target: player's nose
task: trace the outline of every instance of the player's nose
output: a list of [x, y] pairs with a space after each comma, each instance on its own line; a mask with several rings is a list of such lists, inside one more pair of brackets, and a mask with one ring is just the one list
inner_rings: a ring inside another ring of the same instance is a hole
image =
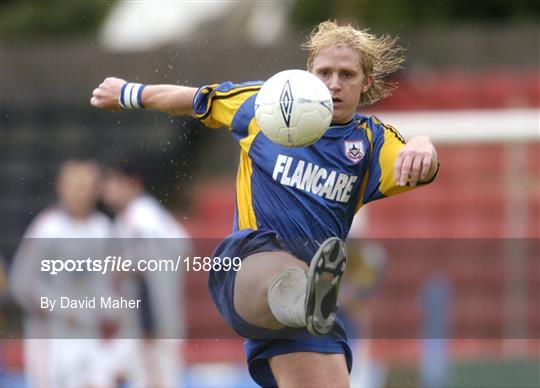
[[333, 74], [328, 80], [327, 85], [330, 91], [339, 91], [341, 88], [340, 82], [339, 78], [337, 74]]

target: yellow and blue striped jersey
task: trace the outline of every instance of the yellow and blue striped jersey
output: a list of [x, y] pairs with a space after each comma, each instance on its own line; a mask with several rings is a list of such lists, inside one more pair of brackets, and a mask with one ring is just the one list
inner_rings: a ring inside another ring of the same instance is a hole
[[322, 138], [308, 147], [290, 148], [273, 143], [262, 133], [255, 119], [254, 108], [255, 97], [263, 82], [251, 82], [239, 84], [227, 82], [201, 87], [194, 98], [195, 115], [207, 126], [212, 128], [227, 127], [240, 145], [240, 159], [236, 186], [236, 206], [234, 229], [270, 229], [276, 232], [286, 247], [299, 258], [309, 262], [319, 243], [332, 236], [346, 239], [355, 213], [363, 204], [411, 189], [397, 186], [393, 174], [393, 166], [399, 150], [404, 146], [404, 140], [393, 127], [383, 124], [376, 118], [355, 114], [353, 120], [347, 124], [331, 126]]

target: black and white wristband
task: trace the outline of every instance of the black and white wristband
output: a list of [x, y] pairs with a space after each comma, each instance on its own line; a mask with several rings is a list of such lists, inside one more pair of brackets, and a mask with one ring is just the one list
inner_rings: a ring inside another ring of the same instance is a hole
[[146, 85], [138, 83], [132, 83], [126, 82], [122, 87], [120, 92], [119, 101], [120, 106], [125, 109], [140, 109], [145, 107], [142, 103], [142, 92]]

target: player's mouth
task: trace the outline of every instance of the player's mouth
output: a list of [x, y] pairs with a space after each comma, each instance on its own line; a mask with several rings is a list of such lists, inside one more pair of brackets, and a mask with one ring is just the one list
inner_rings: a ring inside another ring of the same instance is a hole
[[332, 101], [334, 106], [339, 105], [342, 101], [342, 99], [338, 97], [332, 97]]

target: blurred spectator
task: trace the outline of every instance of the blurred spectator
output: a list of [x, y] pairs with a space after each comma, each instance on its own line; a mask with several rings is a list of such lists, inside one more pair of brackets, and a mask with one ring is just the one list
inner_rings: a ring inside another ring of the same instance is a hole
[[[144, 387], [174, 387], [182, 374], [181, 338], [184, 334], [184, 296], [183, 271], [162, 270], [156, 271], [149, 271], [130, 273], [122, 279], [119, 287], [142, 301], [142, 308], [137, 311], [142, 340], [124, 340], [125, 362], [118, 367], [130, 385]], [[180, 255], [186, 257], [189, 253], [188, 233], [159, 202], [145, 191], [143, 167], [136, 164], [124, 163], [107, 170], [103, 190], [103, 201], [117, 213], [114, 222], [114, 236], [121, 238], [122, 250], [135, 259], [175, 259]]]
[[[85, 255], [89, 253], [83, 249], [89, 246], [96, 249], [101, 246], [98, 242], [110, 235], [110, 220], [95, 209], [99, 193], [100, 169], [96, 162], [88, 160], [71, 160], [61, 165], [56, 183], [58, 202], [38, 214], [26, 231], [13, 260], [10, 281], [11, 289], [15, 298], [24, 310], [24, 356], [27, 382], [29, 387], [104, 387], [103, 359], [100, 348], [99, 334], [95, 310], [62, 309], [42, 308], [41, 297], [52, 297], [58, 302], [61, 296], [84, 297], [97, 288], [96, 278], [84, 272], [68, 273], [62, 276], [39, 271], [41, 259], [54, 257], [65, 260], [76, 255]], [[79, 239], [93, 239], [83, 244]], [[70, 243], [61, 240], [66, 238], [73, 239]], [[91, 255], [104, 252], [93, 251]]]

